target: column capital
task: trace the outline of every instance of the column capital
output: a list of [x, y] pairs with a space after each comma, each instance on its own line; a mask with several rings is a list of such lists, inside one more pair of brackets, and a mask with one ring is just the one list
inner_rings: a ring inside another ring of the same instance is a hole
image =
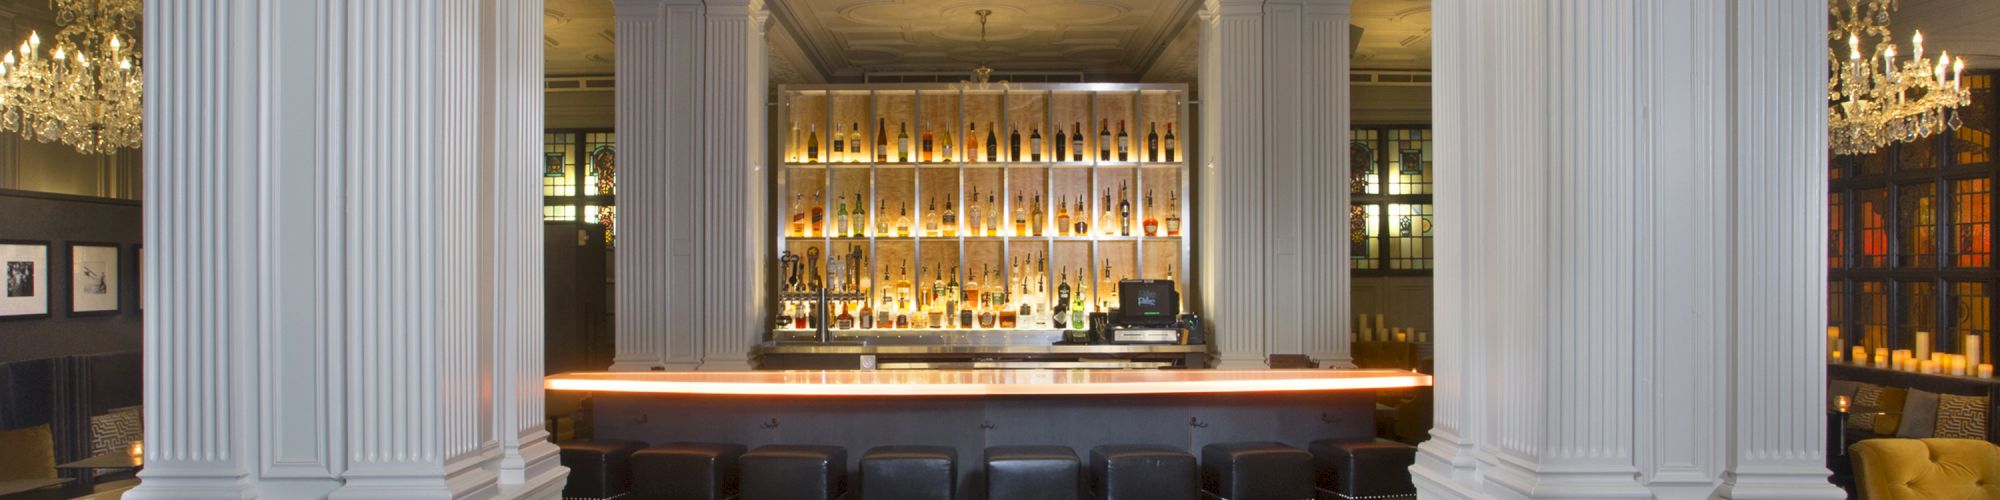
[[1244, 16], [1261, 16], [1263, 12], [1263, 6], [1266, 0], [1206, 0], [1203, 9], [1202, 15], [1218, 18]]

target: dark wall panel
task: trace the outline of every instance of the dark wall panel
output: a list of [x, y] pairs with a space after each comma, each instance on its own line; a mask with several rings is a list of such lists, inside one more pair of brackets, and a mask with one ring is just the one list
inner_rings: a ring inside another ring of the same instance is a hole
[[[48, 287], [50, 292], [49, 314], [44, 318], [24, 319], [0, 318], [0, 362], [63, 356], [140, 350], [142, 346], [142, 318], [140, 310], [137, 247], [143, 239], [141, 209], [137, 201], [79, 197], [0, 189], [0, 239], [40, 240], [50, 243]], [[114, 314], [80, 316], [70, 315], [70, 268], [68, 244], [72, 242], [113, 243], [120, 245], [120, 310]]]

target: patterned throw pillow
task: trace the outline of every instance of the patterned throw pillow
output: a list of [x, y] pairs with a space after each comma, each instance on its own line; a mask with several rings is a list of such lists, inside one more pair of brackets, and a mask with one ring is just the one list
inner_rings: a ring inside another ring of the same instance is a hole
[[[1863, 409], [1875, 409], [1880, 407], [1880, 400], [1883, 388], [1873, 384], [1863, 384], [1857, 390], [1851, 407], [1858, 410]], [[1862, 412], [1849, 415], [1848, 428], [1871, 433], [1875, 425], [1876, 414], [1869, 412]]]
[[1935, 433], [1935, 437], [1948, 438], [1985, 439], [1988, 410], [1988, 398], [1981, 396], [1967, 396], [1947, 394], [1940, 394]]
[[91, 417], [92, 456], [114, 453], [124, 453], [130, 446], [131, 442], [143, 439], [143, 423], [141, 406], [131, 406], [111, 410], [101, 415]]

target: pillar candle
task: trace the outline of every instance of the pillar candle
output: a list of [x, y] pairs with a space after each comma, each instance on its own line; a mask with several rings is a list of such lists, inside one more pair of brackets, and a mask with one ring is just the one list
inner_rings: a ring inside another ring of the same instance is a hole
[[1925, 360], [1920, 363], [1919, 368], [1919, 373], [1932, 374], [1937, 373], [1938, 369], [1938, 362], [1930, 360]]
[[1978, 365], [1977, 370], [1977, 375], [1981, 378], [1992, 378], [1994, 370], [1993, 365], [1989, 363], [1983, 363]]
[[1399, 329], [1395, 334], [1395, 341], [1400, 342], [1408, 342], [1408, 336], [1407, 332], [1402, 331]]
[[1964, 354], [1966, 358], [1968, 366], [1976, 366], [1983, 363], [1982, 338], [1978, 335], [1968, 335], [1965, 339], [1965, 343]]
[[1376, 323], [1375, 328], [1378, 330], [1385, 330], [1387, 329], [1386, 325], [1385, 314], [1376, 314], [1375, 317]]
[[1892, 355], [1889, 349], [1881, 347], [1874, 348], [1874, 366], [1877, 368], [1890, 368], [1893, 361], [1899, 358]]
[[1870, 364], [1869, 354], [1865, 346], [1854, 346], [1852, 350], [1852, 355], [1848, 362], [1858, 365], [1866, 365]]
[[1930, 359], [1931, 349], [1931, 332], [1916, 332], [1915, 347], [1915, 357], [1921, 360], [1926, 360]]
[[1841, 351], [1844, 346], [1841, 339], [1839, 327], [1830, 325], [1827, 329], [1828, 339], [1828, 346], [1830, 350]]
[[1357, 331], [1367, 328], [1366, 314], [1357, 314], [1355, 326]]

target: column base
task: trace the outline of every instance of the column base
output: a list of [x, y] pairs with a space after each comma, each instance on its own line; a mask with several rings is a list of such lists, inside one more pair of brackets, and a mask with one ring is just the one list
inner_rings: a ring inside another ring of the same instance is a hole
[[1757, 467], [1725, 473], [1723, 485], [1718, 491], [1718, 497], [1733, 499], [1799, 499], [1803, 500], [1824, 499], [1830, 500], [1847, 498], [1846, 491], [1830, 483], [1828, 479], [1832, 474], [1822, 466], [1804, 466], [1800, 467]]
[[1459, 442], [1455, 436], [1432, 429], [1431, 438], [1418, 445], [1419, 450], [1414, 464], [1410, 469], [1413, 480], [1421, 498], [1442, 498], [1464, 500], [1485, 500], [1491, 497], [1481, 491], [1475, 478], [1477, 462], [1472, 455], [1473, 449]]
[[123, 494], [122, 498], [138, 500], [158, 500], [253, 499], [259, 496], [247, 476], [162, 476], [162, 470], [150, 469], [139, 474], [141, 481], [139, 486]]
[[[517, 454], [509, 454], [509, 460], [519, 459], [523, 463], [517, 467], [505, 460], [500, 474], [499, 497], [508, 499], [559, 500], [570, 470], [560, 465], [558, 457], [559, 450], [554, 444], [540, 440], [530, 445], [522, 446]], [[537, 432], [544, 440], [546, 435]]]
[[351, 469], [344, 476], [345, 484], [327, 496], [328, 500], [371, 499], [440, 500], [489, 499], [502, 498], [495, 466], [500, 458], [494, 449], [441, 466], [420, 464], [369, 464], [359, 469]]
[[1494, 456], [1483, 469], [1488, 489], [1495, 497], [1513, 499], [1543, 498], [1610, 499], [1650, 500], [1655, 497], [1652, 491], [1639, 483], [1636, 469], [1628, 465], [1596, 467], [1584, 466], [1554, 466], [1529, 468], [1528, 464]]
[[737, 356], [723, 357], [711, 356], [706, 358], [693, 370], [700, 371], [750, 371], [755, 369], [754, 363], [746, 357]]

